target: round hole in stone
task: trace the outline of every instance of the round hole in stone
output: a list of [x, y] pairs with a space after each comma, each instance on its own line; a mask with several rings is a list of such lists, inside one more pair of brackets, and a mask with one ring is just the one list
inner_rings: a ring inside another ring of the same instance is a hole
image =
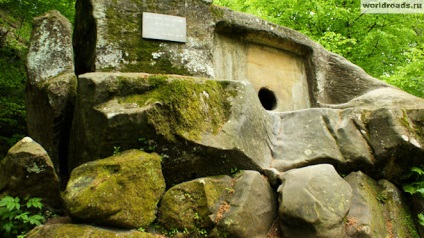
[[274, 110], [277, 106], [277, 99], [274, 92], [267, 88], [263, 87], [259, 90], [258, 95], [259, 99], [263, 107], [267, 110]]

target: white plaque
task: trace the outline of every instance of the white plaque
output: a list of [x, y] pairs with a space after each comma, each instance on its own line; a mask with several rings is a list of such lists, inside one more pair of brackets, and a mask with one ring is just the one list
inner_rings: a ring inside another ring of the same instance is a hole
[[144, 12], [143, 14], [142, 33], [142, 38], [163, 40], [179, 42], [186, 42], [186, 18], [184, 17], [175, 16], [160, 14]]

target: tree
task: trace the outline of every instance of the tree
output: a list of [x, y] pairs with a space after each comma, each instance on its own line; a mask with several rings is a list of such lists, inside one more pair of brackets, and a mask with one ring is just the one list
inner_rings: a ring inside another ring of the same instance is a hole
[[0, 0], [0, 7], [4, 9], [9, 9], [11, 14], [25, 21], [32, 22], [33, 17], [38, 16], [50, 10], [54, 9], [60, 11], [62, 15], [66, 16], [69, 20], [73, 21], [73, 17], [75, 12], [75, 0]]
[[360, 0], [319, 0], [315, 1], [299, 0], [271, 0], [267, 1], [259, 0], [215, 0], [215, 3], [232, 9], [257, 15], [269, 21], [300, 31], [319, 43], [330, 51], [340, 54], [361, 67], [371, 75], [393, 84], [412, 94], [423, 97], [422, 90], [411, 90], [417, 86], [424, 87], [424, 79], [418, 75], [424, 68], [415, 69], [414, 78], [407, 78], [412, 75], [398, 72], [407, 70], [411, 71], [412, 66], [406, 67], [412, 62], [416, 62], [416, 53], [415, 49], [419, 48], [423, 43], [424, 16], [408, 14], [361, 14], [360, 9]]
[[407, 64], [406, 65], [398, 66], [396, 71], [391, 75], [385, 75], [381, 78], [391, 84], [403, 89], [408, 92], [417, 96], [424, 97], [424, 77], [423, 73], [424, 65], [424, 44], [421, 45], [413, 48], [412, 47], [409, 51], [405, 52]]

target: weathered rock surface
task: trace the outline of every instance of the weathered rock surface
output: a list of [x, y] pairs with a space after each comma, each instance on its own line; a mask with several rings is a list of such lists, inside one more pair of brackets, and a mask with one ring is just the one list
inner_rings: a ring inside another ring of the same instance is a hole
[[367, 124], [369, 142], [377, 159], [377, 166], [382, 177], [395, 183], [400, 184], [403, 175], [408, 173], [413, 166], [420, 166], [424, 157], [424, 108], [413, 109], [391, 108], [383, 108], [377, 110], [368, 112], [363, 119]]
[[233, 81], [221, 81], [173, 76], [154, 76], [145, 74], [101, 73], [90, 73], [79, 76], [79, 86], [76, 110], [70, 144], [70, 169], [85, 162], [98, 159], [112, 154], [114, 146], [122, 149], [141, 148], [154, 151], [164, 155], [163, 168], [167, 183], [173, 184], [204, 176], [230, 173], [231, 168], [259, 170], [269, 165], [271, 158], [267, 133], [271, 128], [271, 117], [262, 109], [258, 99], [249, 84]]
[[349, 183], [353, 190], [352, 205], [346, 217], [346, 233], [348, 237], [419, 237], [415, 227], [411, 213], [402, 193], [392, 184], [386, 180], [381, 180], [377, 183], [362, 172], [353, 172], [344, 178]]
[[363, 168], [369, 168], [373, 165], [375, 160], [370, 147], [367, 142], [365, 132], [365, 126], [360, 117], [362, 112], [336, 110], [332, 109], [310, 109], [283, 113], [275, 113], [274, 117], [276, 121], [275, 132], [276, 136], [272, 146], [274, 159], [271, 166], [281, 171], [285, 171], [289, 169], [302, 167], [315, 164], [324, 163], [330, 163], [338, 167]]
[[420, 109], [424, 108], [424, 102], [422, 98], [419, 98], [393, 87], [383, 87], [372, 90], [349, 101], [345, 103], [336, 104], [332, 105], [322, 104], [321, 103], [322, 107], [339, 108], [337, 109], [354, 108], [354, 107], [363, 109], [374, 110], [384, 108], [395, 108], [400, 107], [404, 109]]
[[201, 178], [179, 184], [168, 190], [162, 199], [159, 209], [159, 216], [158, 221], [166, 228], [170, 230], [177, 228], [181, 231], [185, 229], [192, 232], [196, 231], [196, 229], [211, 229], [214, 225], [215, 221], [212, 216], [217, 213], [220, 206], [225, 200], [226, 195], [233, 185], [231, 177], [224, 175], [221, 176]]
[[95, 227], [87, 225], [65, 224], [56, 224], [52, 225], [42, 225], [35, 228], [33, 230], [26, 234], [26, 237], [31, 238], [38, 238], [57, 237], [80, 238], [91, 238], [95, 237], [108, 238], [149, 238], [162, 237], [160, 236], [151, 234], [139, 231], [134, 230], [130, 231], [123, 231], [109, 230], [102, 228]]
[[169, 230], [176, 229], [180, 231], [186, 230], [190, 233], [195, 234], [202, 230], [209, 233], [209, 237], [266, 237], [268, 232], [276, 218], [277, 214], [277, 199], [275, 193], [262, 175], [256, 171], [243, 171], [233, 179], [227, 175], [201, 178], [179, 184], [173, 187], [167, 191], [162, 200], [159, 210], [159, 223]]
[[217, 227], [213, 234], [220, 234], [216, 237], [253, 237], [267, 237], [267, 234], [277, 216], [278, 207], [276, 194], [272, 189], [265, 178], [259, 173], [255, 171], [243, 171], [240, 175], [235, 178], [234, 185], [230, 193], [229, 193], [225, 203], [222, 203], [218, 212], [215, 216], [215, 222], [217, 222]]
[[30, 136], [44, 147], [51, 157], [57, 171], [66, 170], [67, 148], [69, 140], [69, 134], [72, 121], [73, 111], [77, 81], [74, 71], [72, 45], [72, 27], [70, 22], [57, 11], [51, 11], [41, 16], [34, 19], [34, 26], [31, 38], [31, 42], [27, 58], [27, 66], [28, 78], [26, 90], [26, 103], [28, 132]]
[[34, 26], [31, 38], [31, 43], [27, 58], [28, 78], [31, 83], [36, 83], [48, 80], [64, 73], [72, 73], [74, 69], [73, 61], [72, 42], [72, 25], [66, 18], [57, 11], [50, 11], [43, 15], [34, 19]]
[[326, 164], [322, 164], [298, 169], [294, 169], [282, 174], [282, 185], [278, 188], [279, 198], [279, 220], [281, 231], [283, 237], [343, 237], [344, 233], [344, 219], [351, 205], [352, 190], [348, 183], [339, 176], [333, 166]]
[[25, 137], [11, 148], [5, 158], [0, 163], [0, 194], [4, 195], [17, 196], [23, 198], [27, 196], [34, 198], [42, 198], [42, 203], [53, 208], [60, 208], [62, 205], [62, 201], [60, 195], [60, 190], [59, 179], [55, 171], [54, 167], [50, 158], [44, 149], [37, 143], [28, 137]]
[[[213, 22], [211, 17], [210, 4], [199, 0], [171, 1], [132, 1], [128, 0], [116, 2], [111, 0], [102, 2], [90, 0], [76, 2], [75, 33], [74, 37], [76, 56], [76, 70], [77, 74], [96, 71], [101, 72], [110, 71], [133, 72], [142, 72], [160, 74], [176, 74], [204, 76], [210, 77], [213, 73], [211, 58], [211, 49], [213, 42]], [[142, 13], [147, 12], [157, 13], [160, 8], [160, 13], [187, 17], [187, 43], [179, 44], [141, 39], [142, 33]], [[198, 38], [204, 39], [199, 42]]]
[[274, 130], [275, 137], [272, 148], [273, 156], [272, 167], [282, 171], [322, 163], [331, 163], [340, 171], [347, 173], [353, 170], [374, 171], [374, 176], [384, 178], [399, 183], [402, 175], [408, 172], [411, 166], [419, 166], [424, 155], [422, 128], [424, 124], [424, 108], [418, 108], [412, 109], [396, 107], [391, 108], [369, 109], [358, 108], [352, 109], [310, 109], [290, 112], [272, 113], [275, 119]]
[[73, 170], [67, 187], [63, 195], [66, 208], [74, 219], [91, 222], [96, 224], [107, 225], [114, 227], [133, 228], [147, 227], [155, 220], [156, 216], [157, 205], [165, 190], [165, 182], [162, 175], [160, 162], [161, 158], [156, 154], [148, 154], [144, 152], [136, 150], [130, 150], [108, 158], [84, 164]]

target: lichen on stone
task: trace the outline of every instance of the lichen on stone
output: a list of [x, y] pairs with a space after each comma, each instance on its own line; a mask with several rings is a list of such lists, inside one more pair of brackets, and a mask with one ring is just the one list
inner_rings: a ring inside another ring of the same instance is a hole
[[44, 170], [43, 167], [44, 166], [37, 166], [39, 165], [35, 162], [34, 161], [31, 165], [27, 166], [27, 172], [31, 173], [35, 173], [39, 174], [40, 173]]

